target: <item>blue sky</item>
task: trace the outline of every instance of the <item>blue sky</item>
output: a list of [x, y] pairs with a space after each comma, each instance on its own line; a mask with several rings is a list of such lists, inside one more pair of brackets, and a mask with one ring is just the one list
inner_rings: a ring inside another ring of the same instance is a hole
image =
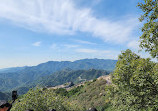
[[[138, 18], [142, 13], [140, 9], [136, 7], [137, 3], [144, 0], [11, 0], [0, 0], [0, 64], [0, 68], [12, 67], [30, 65], [36, 65], [43, 62], [55, 60], [61, 61], [66, 60], [74, 61], [75, 60], [87, 58], [113, 59], [117, 59], [118, 53], [119, 55], [122, 50], [126, 50], [128, 48], [136, 52], [138, 51], [138, 39], [141, 34], [140, 27], [143, 25], [139, 22]], [[143, 57], [147, 57], [149, 55], [143, 52], [139, 54]]]

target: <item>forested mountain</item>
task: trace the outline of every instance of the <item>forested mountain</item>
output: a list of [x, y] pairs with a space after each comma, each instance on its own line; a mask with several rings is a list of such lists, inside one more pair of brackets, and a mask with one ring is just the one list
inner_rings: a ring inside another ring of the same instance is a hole
[[[27, 91], [31, 88], [33, 88], [37, 86], [43, 87], [47, 86], [45, 87], [50, 87], [59, 85], [64, 84], [68, 82], [73, 82], [75, 84], [79, 83], [83, 81], [92, 80], [99, 77], [104, 75], [108, 75], [110, 73], [104, 70], [97, 70], [93, 69], [85, 70], [77, 70], [65, 69], [65, 70], [53, 73], [53, 74], [47, 76], [41, 77], [41, 78], [30, 83], [24, 84], [20, 86], [22, 87], [16, 86], [19, 88], [15, 88], [13, 89], [17, 90], [19, 95], [21, 95], [27, 93]], [[6, 99], [5, 100], [9, 98], [7, 97], [11, 97], [10, 93], [9, 96], [3, 93], [0, 93], [0, 96], [4, 96], [0, 98], [0, 100]], [[7, 87], [11, 88], [10, 86]], [[16, 82], [15, 84], [17, 84]]]
[[76, 84], [83, 81], [90, 80], [97, 78], [104, 75], [108, 75], [110, 73], [104, 70], [97, 70], [93, 69], [85, 70], [75, 70], [77, 71], [72, 70], [68, 69], [70, 70], [65, 69], [67, 70], [60, 71], [47, 76], [43, 77], [33, 83], [36, 85], [49, 86], [54, 86], [63, 84], [67, 82], [72, 82]]
[[0, 100], [7, 100], [9, 98], [9, 94], [4, 93], [0, 92]]
[[27, 92], [29, 89], [30, 88], [37, 87], [35, 86], [46, 87], [51, 87], [63, 84], [69, 82], [73, 82], [75, 84], [80, 83], [80, 82], [94, 79], [104, 75], [108, 75], [110, 73], [104, 70], [97, 70], [93, 69], [85, 70], [77, 70], [65, 69], [65, 70], [53, 73], [53, 74], [47, 76], [41, 77], [41, 78], [37, 80], [32, 82], [32, 83], [25, 85], [22, 86], [24, 87], [20, 87], [17, 89], [19, 94], [23, 94]]
[[37, 66], [28, 67], [24, 67], [17, 70], [16, 72], [14, 69], [12, 73], [11, 71], [5, 72], [1, 72], [0, 75], [0, 82], [1, 84], [0, 91], [6, 91], [6, 90], [21, 86], [23, 86], [32, 82], [39, 79], [39, 78], [55, 73], [53, 72], [61, 71], [61, 70], [70, 68], [73, 70], [80, 70], [85, 69], [83, 70], [94, 69], [100, 69], [104, 70], [111, 71], [113, 70], [117, 61], [115, 60], [93, 59], [84, 59], [82, 60], [78, 60], [73, 62], [67, 61], [60, 61], [62, 62], [56, 61], [51, 61], [37, 65]]
[[16, 67], [6, 68], [0, 69], [0, 73], [5, 73], [12, 72], [16, 72], [24, 69], [28, 66], [23, 66], [25, 67]]

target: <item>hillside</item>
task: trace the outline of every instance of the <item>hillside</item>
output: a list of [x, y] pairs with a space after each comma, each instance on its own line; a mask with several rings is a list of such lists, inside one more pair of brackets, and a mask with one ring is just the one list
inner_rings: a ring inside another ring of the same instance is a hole
[[70, 90], [68, 90], [66, 96], [70, 97], [69, 98], [68, 100], [70, 103], [77, 104], [78, 106], [78, 107], [87, 109], [90, 108], [94, 107], [101, 111], [106, 108], [109, 104], [106, 97], [106, 93], [105, 89], [107, 84], [107, 81], [104, 79], [99, 79], [95, 80], [87, 82], [83, 85], [76, 87], [75, 87]]
[[0, 73], [3, 73], [16, 72], [24, 69], [28, 66], [23, 66], [25, 67], [16, 67], [6, 68], [0, 69]]
[[[45, 107], [45, 110], [55, 109], [58, 111], [65, 111], [63, 110], [72, 111], [85, 111], [90, 108], [94, 107], [97, 108], [98, 111], [110, 111], [111, 109], [110, 103], [106, 95], [106, 88], [108, 85], [106, 79], [108, 79], [109, 76], [102, 76], [101, 78], [95, 79], [94, 80], [85, 82], [85, 84], [77, 87], [74, 87], [69, 90], [63, 89], [64, 88], [54, 89], [47, 88], [41, 89], [37, 89], [31, 90], [26, 94], [20, 98], [18, 99], [22, 102], [18, 102], [13, 106], [12, 111], [20, 110], [24, 110], [30, 108], [36, 110], [40, 109], [42, 111]], [[34, 103], [31, 102], [34, 101]], [[33, 107], [36, 106], [38, 107]]]
[[[5, 70], [0, 73], [0, 82], [1, 84], [0, 91], [4, 91], [12, 89], [17, 87], [21, 87], [25, 85], [25, 84], [29, 84], [33, 82], [34, 81], [39, 80], [39, 78], [49, 75], [54, 73], [55, 74], [54, 72], [61, 71], [61, 70], [70, 68], [73, 70], [81, 70], [95, 69], [100, 69], [104, 70], [111, 71], [113, 70], [117, 61], [115, 60], [93, 59], [85, 59], [81, 60], [78, 60], [73, 62], [67, 61], [60, 61], [62, 62], [56, 61], [51, 61], [44, 63], [40, 64], [36, 66], [20, 68], [16, 68]], [[60, 83], [59, 81], [58, 85]], [[15, 70], [12, 69], [17, 69]], [[12, 73], [11, 70], [13, 71]]]
[[9, 94], [4, 93], [0, 92], [0, 100], [8, 100], [9, 97], [10, 99]]
[[70, 70], [65, 70], [54, 73], [48, 76], [43, 77], [35, 82], [38, 83], [36, 84], [47, 86], [54, 86], [66, 83], [67, 82], [72, 82], [76, 84], [83, 81], [94, 79], [99, 77], [103, 75], [107, 75], [110, 73], [104, 70], [88, 69], [90, 70], [72, 70], [68, 69]]
[[24, 94], [24, 93], [29, 90], [28, 89], [36, 86], [45, 87], [51, 87], [63, 84], [69, 82], [73, 82], [75, 84], [85, 81], [94, 79], [104, 75], [108, 75], [110, 73], [104, 70], [88, 69], [90, 70], [77, 70], [65, 69], [65, 70], [53, 73], [53, 74], [47, 76], [41, 77], [41, 78], [37, 80], [32, 82], [32, 83], [25, 85], [24, 86], [17, 89], [20, 94]]

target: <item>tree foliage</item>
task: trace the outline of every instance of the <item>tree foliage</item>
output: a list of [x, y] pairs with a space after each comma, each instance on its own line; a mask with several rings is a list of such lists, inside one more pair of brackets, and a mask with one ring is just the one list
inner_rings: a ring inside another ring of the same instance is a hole
[[76, 110], [80, 111], [80, 109], [78, 109], [76, 105], [71, 104], [66, 101], [67, 98], [63, 97], [60, 96], [54, 93], [53, 91], [45, 89], [46, 90], [44, 90], [37, 88], [38, 89], [34, 89], [28, 90], [30, 91], [26, 94], [21, 97], [23, 98], [18, 99], [11, 110], [12, 111], [24, 111], [28, 109], [33, 109], [35, 111], [46, 111], [52, 109], [56, 109], [58, 111], [71, 111]]
[[155, 58], [158, 58], [158, 1], [156, 0], [144, 0], [144, 2], [143, 3], [139, 3], [138, 5], [140, 8], [144, 13], [139, 19], [142, 23], [143, 21], [145, 22], [142, 28], [142, 32], [143, 32], [142, 36], [140, 38], [141, 44], [140, 42], [140, 47], [145, 48], [146, 51], [150, 52], [151, 56]]
[[28, 93], [20, 97], [19, 98], [13, 106], [14, 107], [10, 110], [13, 111], [24, 111], [27, 109], [32, 109], [35, 111], [46, 111], [51, 109], [55, 109], [58, 111], [85, 111], [90, 108], [94, 107], [97, 108], [98, 111], [102, 111], [106, 110], [107, 111], [111, 111], [111, 106], [109, 103], [109, 101], [106, 101], [106, 96], [105, 87], [107, 87], [108, 86], [106, 80], [102, 79], [97, 80], [93, 81], [89, 81], [84, 84], [80, 86], [74, 87], [73, 88], [68, 90], [60, 88], [58, 89], [53, 89], [45, 88], [41, 89], [37, 88], [38, 89], [32, 89], [28, 91]]
[[132, 52], [132, 51], [128, 49], [120, 55], [119, 56], [115, 71], [114, 70], [112, 82], [113, 82], [113, 87], [111, 88], [112, 94], [111, 92], [112, 97], [113, 97], [111, 101], [114, 107], [115, 107], [120, 110], [129, 111], [140, 111], [144, 110], [144, 111], [148, 110], [150, 111], [154, 111], [158, 110], [158, 64], [151, 61], [149, 60], [151, 59], [144, 59]]

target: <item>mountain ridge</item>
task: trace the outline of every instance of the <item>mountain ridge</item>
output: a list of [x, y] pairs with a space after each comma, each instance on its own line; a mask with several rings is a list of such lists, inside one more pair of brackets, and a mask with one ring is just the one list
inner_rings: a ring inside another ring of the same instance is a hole
[[96, 60], [104, 60], [109, 61], [107, 60], [112, 61], [116, 61], [118, 60], [110, 59], [99, 59], [97, 58], [91, 59], [85, 58], [87, 59], [83, 59], [71, 61], [52, 61], [54, 60], [50, 61], [49, 61], [37, 64], [38, 65], [28, 66], [20, 66], [14, 67], [2, 68], [0, 69], [0, 73], [7, 72], [12, 72], [20, 70], [27, 68], [35, 67], [40, 66], [45, 64], [56, 63], [73, 63], [83, 61]]
[[100, 70], [113, 71], [113, 70], [115, 67], [117, 60], [103, 59], [80, 59], [82, 60], [72, 61], [74, 62], [68, 61], [49, 61], [45, 63], [42, 63], [36, 66], [25, 67], [24, 69], [15, 71], [16, 72], [6, 72], [0, 73], [0, 82], [1, 84], [0, 91], [6, 91], [6, 90], [21, 86], [25, 85], [23, 84], [28, 84], [40, 78], [54, 73], [55, 72], [60, 71], [64, 69], [68, 69], [69, 68], [73, 70], [81, 70], [96, 69]]

